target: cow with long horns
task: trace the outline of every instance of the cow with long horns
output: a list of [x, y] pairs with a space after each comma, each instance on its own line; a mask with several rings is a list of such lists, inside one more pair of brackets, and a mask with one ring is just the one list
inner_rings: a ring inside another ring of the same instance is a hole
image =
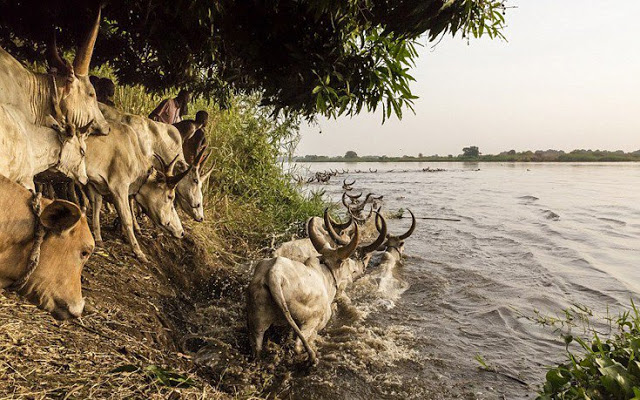
[[[260, 262], [257, 266], [248, 289], [247, 315], [250, 338], [253, 353], [257, 358], [261, 353], [264, 333], [272, 325], [289, 325], [297, 335], [296, 351], [301, 353], [303, 345], [312, 363], [317, 363], [315, 351], [310, 347], [317, 333], [325, 327], [332, 315], [332, 304], [338, 292], [344, 290], [347, 285], [363, 274], [372, 252], [378, 248], [386, 236], [386, 223], [381, 221], [381, 233], [377, 241], [365, 246], [359, 246], [359, 234], [358, 227], [354, 225], [353, 234], [349, 241], [340, 240], [340, 244], [334, 249], [332, 242], [318, 232], [321, 227], [319, 218], [311, 218], [307, 225], [310, 242], [320, 257], [311, 257], [302, 262], [283, 257], [277, 257]], [[325, 210], [326, 229], [331, 233], [332, 227], [328, 219], [328, 211]], [[357, 259], [351, 259], [351, 255], [356, 255]]]
[[101, 12], [99, 7], [96, 12], [92, 25], [77, 50], [73, 64], [62, 59], [56, 47], [54, 34], [48, 49], [49, 74], [35, 73], [28, 70], [4, 50], [0, 48], [0, 104], [10, 105], [16, 108], [25, 117], [27, 122], [35, 125], [44, 126], [60, 130], [60, 124], [70, 123], [78, 127], [90, 126], [90, 133], [105, 134], [109, 133], [109, 127], [98, 107], [95, 90], [88, 77], [90, 63], [100, 24]]
[[347, 245], [334, 248], [330, 243], [319, 236], [316, 231], [315, 219], [311, 219], [307, 225], [311, 242], [321, 257], [310, 258], [305, 264], [282, 257], [278, 257], [261, 261], [257, 266], [248, 288], [247, 303], [247, 318], [251, 345], [254, 356], [259, 357], [262, 351], [264, 333], [272, 325], [290, 326], [297, 335], [296, 351], [301, 352], [303, 345], [312, 363], [318, 362], [314, 351], [311, 347], [317, 332], [325, 327], [332, 314], [332, 304], [338, 291], [342, 289], [356, 277], [363, 273], [363, 265], [348, 258], [356, 251], [359, 241], [359, 234], [356, 227], [353, 237]]

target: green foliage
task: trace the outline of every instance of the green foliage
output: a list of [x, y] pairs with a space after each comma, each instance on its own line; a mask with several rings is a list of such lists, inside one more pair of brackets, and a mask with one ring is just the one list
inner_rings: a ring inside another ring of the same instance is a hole
[[[298, 114], [312, 119], [317, 113], [330, 117], [356, 114], [364, 110], [372, 111], [382, 107], [384, 120], [394, 114], [401, 119], [404, 109], [411, 109], [415, 97], [409, 88], [413, 79], [408, 72], [416, 57], [416, 40], [425, 33], [430, 41], [446, 34], [460, 34], [464, 38], [487, 36], [503, 38], [505, 0], [358, 0], [336, 1], [321, 0], [241, 1], [229, 0], [211, 1], [203, 0], [143, 1], [111, 0], [105, 3], [101, 28], [94, 55], [94, 65], [110, 62], [121, 83], [133, 86], [140, 84], [158, 94], [172, 88], [188, 87], [226, 106], [232, 99], [232, 93], [261, 93], [261, 102], [287, 114]], [[23, 61], [41, 60], [42, 47], [55, 27], [59, 28], [59, 45], [68, 50], [76, 45], [99, 0], [80, 2], [73, 0], [0, 0], [0, 44]]]
[[[546, 381], [538, 398], [542, 400], [561, 399], [565, 400], [582, 399], [640, 399], [640, 314], [632, 300], [632, 309], [619, 316], [615, 322], [616, 332], [611, 336], [604, 339], [594, 331], [593, 336], [590, 341], [569, 335], [564, 336], [567, 349], [568, 361], [549, 370], [546, 375]], [[577, 342], [585, 353], [581, 355], [573, 353], [568, 347], [573, 341]]]
[[358, 158], [358, 156], [356, 152], [354, 151], [347, 151], [345, 154], [344, 158], [347, 159], [351, 159]]
[[473, 158], [477, 158], [480, 154], [479, 148], [476, 146], [469, 146], [471, 147], [466, 147], [462, 149], [463, 152], [462, 157]]

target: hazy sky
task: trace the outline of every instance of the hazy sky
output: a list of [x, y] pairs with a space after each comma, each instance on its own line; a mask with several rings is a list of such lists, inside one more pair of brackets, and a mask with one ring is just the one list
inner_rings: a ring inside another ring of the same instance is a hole
[[487, 39], [471, 41], [469, 45], [461, 38], [446, 38], [433, 50], [429, 44], [419, 49], [420, 55], [412, 74], [416, 79], [411, 89], [420, 97], [415, 104], [415, 116], [409, 110], [400, 122], [395, 118], [381, 125], [381, 112], [334, 120], [320, 119], [320, 126], [303, 126], [302, 139], [296, 154], [342, 155], [348, 150], [355, 150], [359, 155], [459, 154], [464, 146], [477, 145], [483, 153], [497, 153], [503, 150], [571, 149], [582, 148], [634, 151], [640, 149], [640, 45], [639, 0], [510, 0], [517, 8], [507, 10], [507, 42]]

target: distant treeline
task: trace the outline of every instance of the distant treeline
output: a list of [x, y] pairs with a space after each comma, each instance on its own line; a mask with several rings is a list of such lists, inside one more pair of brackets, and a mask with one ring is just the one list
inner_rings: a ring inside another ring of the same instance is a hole
[[477, 150], [477, 155], [470, 155], [466, 154], [441, 156], [437, 155], [425, 156], [421, 154], [417, 156], [404, 155], [400, 157], [376, 156], [359, 156], [351, 150], [344, 156], [337, 156], [333, 157], [318, 155], [307, 155], [303, 157], [296, 157], [295, 161], [308, 162], [455, 162], [472, 161], [495, 162], [617, 162], [640, 161], [640, 150], [627, 153], [621, 150], [616, 151], [596, 150], [574, 150], [570, 152], [565, 152], [561, 150], [542, 150], [517, 152], [513, 150], [502, 152], [496, 155], [491, 154], [481, 155], [475, 146], [471, 148]]

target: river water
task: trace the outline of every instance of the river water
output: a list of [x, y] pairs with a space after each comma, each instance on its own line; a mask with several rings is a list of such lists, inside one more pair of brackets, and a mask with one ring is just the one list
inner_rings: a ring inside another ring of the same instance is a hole
[[[564, 343], [556, 329], [570, 308], [575, 322], [588, 312], [593, 320], [616, 314], [640, 294], [640, 163], [348, 163], [297, 164], [300, 174], [328, 169], [351, 170], [328, 183], [307, 185], [307, 190], [325, 190], [328, 197], [339, 202], [342, 178], [356, 179], [355, 190], [384, 194], [384, 210], [410, 209], [419, 217], [457, 218], [459, 222], [420, 220], [414, 235], [406, 241], [404, 265], [394, 271], [380, 271], [373, 267], [338, 301], [338, 311], [330, 325], [321, 334], [317, 343], [321, 362], [315, 372], [295, 379], [288, 397], [304, 399], [446, 399], [450, 398], [505, 399], [534, 398], [548, 366], [564, 360]], [[403, 232], [409, 227], [410, 219], [388, 220], [391, 232]], [[482, 370], [476, 356], [480, 356], [494, 372]], [[573, 334], [583, 334], [584, 324], [576, 323]], [[446, 169], [437, 173], [422, 172], [426, 167]], [[554, 322], [550, 317], [558, 318], [554, 326], [540, 324]]]

